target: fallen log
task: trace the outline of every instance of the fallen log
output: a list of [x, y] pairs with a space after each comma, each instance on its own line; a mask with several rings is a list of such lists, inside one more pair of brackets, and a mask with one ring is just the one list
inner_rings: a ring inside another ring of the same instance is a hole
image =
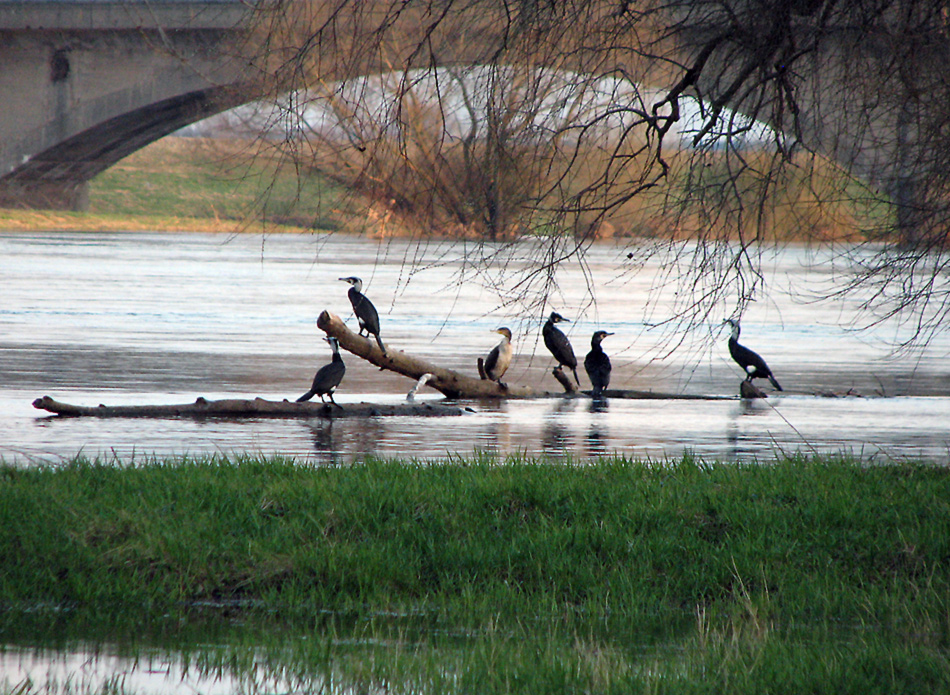
[[740, 384], [740, 396], [744, 399], [767, 398], [767, 394], [761, 389], [748, 380], [743, 380]]
[[[694, 400], [713, 401], [726, 400], [733, 401], [737, 399], [733, 396], [713, 395], [679, 394], [628, 389], [608, 389], [602, 393], [601, 398], [606, 399], [651, 400]], [[578, 392], [581, 395], [597, 398], [592, 391]]]
[[[470, 377], [450, 369], [439, 367], [431, 363], [397, 350], [389, 343], [385, 354], [374, 341], [350, 331], [342, 320], [331, 312], [324, 310], [317, 319], [317, 326], [329, 336], [336, 338], [340, 347], [382, 369], [395, 372], [415, 380], [429, 374], [425, 383], [452, 399], [509, 398], [537, 398], [593, 396], [591, 391], [580, 392], [559, 365], [551, 372], [565, 389], [565, 393], [538, 391], [526, 386], [497, 383], [484, 378], [483, 360], [478, 360], [479, 378]], [[734, 400], [734, 397], [693, 395], [633, 390], [615, 390], [604, 392], [606, 398], [635, 399], [709, 400]]]
[[271, 401], [259, 398], [210, 400], [200, 397], [193, 403], [176, 405], [85, 406], [62, 403], [48, 396], [33, 400], [33, 408], [68, 417], [91, 416], [95, 417], [206, 418], [320, 418], [333, 419], [349, 417], [394, 416], [459, 416], [465, 412], [464, 408], [436, 403], [361, 404], [348, 404], [342, 407], [316, 402]]
[[559, 365], [552, 370], [552, 374], [555, 378], [563, 387], [566, 393], [573, 394], [577, 392], [575, 384], [564, 372], [561, 365]]
[[395, 372], [415, 380], [426, 374], [430, 374], [427, 384], [450, 398], [526, 398], [553, 395], [548, 393], [538, 392], [526, 386], [501, 384], [488, 380], [467, 376], [456, 371], [438, 366], [395, 349], [392, 345], [388, 345], [385, 354], [375, 342], [350, 331], [339, 317], [325, 310], [318, 317], [317, 324], [327, 335], [336, 338], [340, 347], [382, 369]]

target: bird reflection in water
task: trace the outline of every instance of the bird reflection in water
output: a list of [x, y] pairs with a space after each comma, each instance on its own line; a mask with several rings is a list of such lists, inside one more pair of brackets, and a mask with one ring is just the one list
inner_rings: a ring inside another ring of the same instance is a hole
[[573, 449], [573, 437], [569, 434], [570, 430], [562, 423], [562, 415], [573, 412], [577, 399], [563, 398], [558, 400], [550, 412], [545, 415], [541, 436], [542, 450], [547, 454], [562, 457], [569, 451]]
[[770, 405], [759, 399], [749, 399], [743, 398], [735, 407], [730, 409], [729, 422], [726, 437], [729, 447], [731, 460], [742, 460], [766, 453], [763, 449], [762, 433], [753, 429], [751, 435], [743, 432], [742, 421], [747, 418], [767, 415], [770, 411]]
[[344, 459], [340, 448], [336, 446], [334, 442], [333, 419], [322, 419], [310, 423], [311, 433], [314, 448], [315, 460], [319, 463], [330, 465], [338, 465], [344, 463]]
[[609, 412], [609, 400], [601, 395], [590, 400], [588, 407], [588, 412], [596, 417], [591, 419], [591, 423], [586, 438], [588, 457], [603, 457], [608, 455], [608, 448], [609, 434], [606, 427], [604, 418], [596, 416]]

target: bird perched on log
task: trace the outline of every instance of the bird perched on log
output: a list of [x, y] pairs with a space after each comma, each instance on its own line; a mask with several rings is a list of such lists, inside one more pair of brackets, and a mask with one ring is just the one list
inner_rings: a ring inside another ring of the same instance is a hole
[[345, 365], [339, 352], [338, 341], [333, 336], [324, 338], [330, 345], [333, 353], [331, 362], [323, 366], [317, 371], [310, 390], [296, 401], [299, 402], [309, 401], [315, 395], [319, 395], [324, 403], [324, 395], [329, 396], [331, 403], [342, 409], [333, 398], [333, 392], [343, 379], [345, 372]]
[[723, 323], [731, 325], [731, 335], [728, 342], [728, 348], [733, 359], [746, 373], [746, 381], [751, 382], [756, 378], [767, 378], [776, 390], [784, 391], [765, 361], [760, 355], [737, 342], [740, 335], [740, 325], [738, 320], [728, 319]]
[[375, 307], [367, 297], [362, 294], [362, 279], [353, 276], [338, 279], [351, 285], [347, 293], [360, 328], [359, 335], [363, 337], [364, 331], [373, 335], [381, 350], [385, 353], [386, 348], [380, 337], [380, 327], [378, 313]]
[[502, 386], [501, 378], [509, 367], [513, 356], [513, 349], [510, 342], [512, 335], [511, 331], [506, 327], [501, 327], [494, 331], [502, 336], [502, 340], [490, 351], [484, 362], [484, 368], [485, 378], [494, 381]]
[[603, 330], [599, 330], [593, 333], [591, 340], [591, 349], [585, 357], [584, 366], [592, 384], [594, 396], [601, 396], [609, 384], [612, 366], [609, 358], [602, 348], [601, 343], [604, 338], [614, 334]]
[[579, 386], [579, 379], [576, 371], [577, 361], [572, 347], [567, 337], [555, 324], [561, 322], [568, 322], [570, 321], [556, 312], [552, 312], [542, 328], [542, 334], [545, 345], [558, 362], [559, 366], [563, 365], [569, 367], [572, 371], [576, 382]]

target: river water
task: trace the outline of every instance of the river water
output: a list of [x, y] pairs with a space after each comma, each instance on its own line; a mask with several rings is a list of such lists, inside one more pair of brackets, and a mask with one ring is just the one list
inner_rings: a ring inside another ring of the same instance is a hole
[[[830, 273], [804, 249], [786, 249], [767, 259], [763, 272], [773, 290], [744, 315], [742, 342], [764, 355], [786, 391], [752, 403], [737, 400], [611, 400], [600, 404], [584, 398], [465, 404], [475, 411], [458, 418], [422, 419], [406, 417], [318, 420], [110, 419], [52, 417], [30, 406], [42, 394], [80, 405], [192, 402], [196, 397], [294, 399], [307, 389], [316, 369], [329, 360], [329, 350], [314, 320], [326, 308], [355, 325], [340, 276], [359, 275], [378, 309], [387, 345], [474, 375], [475, 361], [496, 343], [495, 328], [506, 324], [515, 332], [516, 359], [505, 380], [558, 391], [550, 372], [552, 361], [540, 341], [541, 316], [525, 316], [517, 303], [505, 303], [492, 284], [509, 281], [462, 259], [476, 248], [459, 243], [369, 239], [337, 235], [211, 235], [184, 233], [2, 233], [0, 243], [0, 457], [24, 465], [62, 460], [81, 452], [90, 457], [144, 460], [157, 455], [218, 453], [289, 454], [311, 462], [346, 462], [370, 455], [428, 458], [485, 451], [507, 454], [592, 456], [615, 453], [658, 459], [681, 457], [686, 450], [707, 459], [734, 461], [766, 460], [778, 452], [851, 452], [880, 460], [915, 458], [946, 462], [950, 448], [950, 336], [938, 336], [922, 354], [892, 356], [890, 345], [902, 335], [890, 324], [859, 332], [843, 327], [854, 315], [848, 302], [803, 302], [798, 293], [826, 282]], [[654, 291], [659, 260], [638, 272], [622, 273], [628, 249], [607, 242], [589, 250], [586, 268], [564, 265], [549, 305], [573, 321], [565, 327], [581, 360], [596, 328], [615, 332], [604, 344], [614, 364], [612, 387], [698, 395], [735, 396], [742, 375], [726, 351], [727, 334], [717, 319], [685, 336], [656, 327], [671, 311], [670, 301]], [[344, 354], [348, 373], [336, 396], [339, 403], [401, 401], [413, 383]], [[439, 400], [439, 393], [424, 388], [418, 397]]]

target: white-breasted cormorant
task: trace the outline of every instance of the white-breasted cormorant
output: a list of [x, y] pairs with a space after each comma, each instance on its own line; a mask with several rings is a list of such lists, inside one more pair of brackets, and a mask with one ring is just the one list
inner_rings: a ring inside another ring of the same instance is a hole
[[579, 387], [579, 380], [576, 369], [577, 361], [572, 347], [567, 337], [555, 324], [559, 322], [568, 322], [570, 321], [556, 312], [552, 312], [542, 328], [542, 334], [545, 345], [558, 362], [558, 366], [565, 365], [571, 369]]
[[602, 340], [614, 333], [601, 330], [597, 330], [591, 337], [591, 349], [585, 357], [584, 366], [592, 384], [594, 396], [600, 396], [609, 385], [612, 367], [609, 358], [603, 350], [601, 344]]
[[337, 339], [331, 336], [324, 339], [330, 344], [333, 353], [331, 362], [323, 366], [317, 371], [310, 390], [296, 401], [301, 402], [310, 400], [315, 395], [319, 395], [324, 403], [324, 395], [329, 396], [331, 402], [341, 408], [333, 398], [333, 392], [343, 379], [345, 372], [345, 366], [339, 351]]
[[513, 349], [510, 342], [512, 335], [510, 330], [506, 327], [502, 327], [494, 331], [502, 336], [502, 340], [489, 353], [484, 362], [484, 371], [487, 378], [496, 382], [502, 386], [501, 378], [508, 368], [512, 360], [513, 354]]
[[380, 327], [378, 313], [375, 307], [367, 297], [362, 294], [362, 282], [360, 278], [353, 276], [338, 279], [351, 285], [347, 293], [360, 328], [359, 335], [363, 336], [364, 331], [373, 335], [381, 350], [385, 353], [386, 349], [380, 337]]
[[729, 319], [724, 322], [730, 325], [732, 330], [728, 343], [730, 353], [735, 362], [746, 372], [746, 380], [750, 382], [756, 378], [767, 378], [776, 390], [783, 391], [781, 386], [772, 373], [771, 369], [760, 355], [748, 348], [738, 343], [740, 332], [740, 325], [738, 320]]

